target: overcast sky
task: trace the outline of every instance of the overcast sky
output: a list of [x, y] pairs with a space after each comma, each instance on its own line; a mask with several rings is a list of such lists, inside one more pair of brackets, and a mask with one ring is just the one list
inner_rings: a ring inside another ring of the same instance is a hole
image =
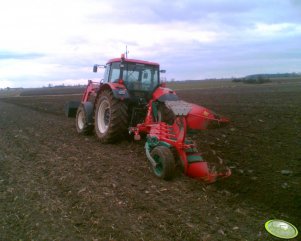
[[0, 87], [36, 87], [60, 84], [85, 84], [88, 79], [100, 79], [102, 75], [92, 73], [93, 63], [103, 64], [110, 58], [119, 57], [128, 45], [129, 57], [157, 62], [161, 63], [161, 69], [167, 69], [166, 78], [179, 80], [229, 77], [238, 77], [256, 73], [301, 72], [301, 0], [260, 0], [256, 1], [234, 0], [129, 0], [22, 0], [10, 0], [0, 2]]

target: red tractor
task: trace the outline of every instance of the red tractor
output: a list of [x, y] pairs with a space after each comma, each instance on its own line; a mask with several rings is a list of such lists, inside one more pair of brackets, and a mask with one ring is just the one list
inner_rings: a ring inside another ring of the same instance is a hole
[[[76, 116], [76, 129], [79, 134], [89, 134], [94, 132], [101, 143], [113, 143], [129, 135], [133, 135], [135, 140], [141, 140], [141, 134], [146, 135], [145, 151], [148, 159], [156, 176], [169, 181], [174, 175], [176, 167], [180, 167], [186, 175], [208, 182], [213, 182], [219, 177], [226, 177], [231, 175], [230, 168], [222, 172], [211, 171], [208, 164], [204, 161], [195, 144], [186, 134], [190, 130], [202, 130], [212, 126], [221, 126], [229, 122], [228, 120], [203, 107], [180, 100], [174, 91], [165, 87], [164, 83], [160, 83], [160, 73], [166, 71], [160, 69], [158, 63], [125, 58], [123, 54], [120, 58], [110, 59], [104, 67], [105, 71], [103, 79], [100, 83], [89, 81], [80, 103], [70, 102], [67, 106], [67, 116]], [[94, 65], [93, 70], [96, 73], [100, 65]]]

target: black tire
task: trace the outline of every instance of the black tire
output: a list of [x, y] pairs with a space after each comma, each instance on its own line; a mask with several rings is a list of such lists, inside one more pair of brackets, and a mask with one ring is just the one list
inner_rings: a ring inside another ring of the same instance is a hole
[[158, 106], [157, 115], [158, 113], [158, 122], [164, 122], [170, 125], [172, 125], [174, 123], [175, 117], [174, 113], [169, 109], [166, 107], [164, 101], [163, 103], [159, 103]]
[[125, 102], [117, 99], [113, 96], [112, 92], [108, 90], [104, 90], [99, 96], [96, 102], [95, 108], [95, 112], [94, 125], [96, 135], [102, 143], [114, 143], [123, 138], [127, 131], [128, 127], [128, 115], [127, 110], [128, 110], [127, 106]]
[[157, 146], [151, 151], [151, 155], [157, 164], [156, 167], [153, 167], [154, 174], [158, 177], [163, 179], [166, 180], [171, 180], [173, 177], [175, 173], [175, 161], [174, 156], [170, 148], [163, 146]]
[[83, 105], [80, 105], [77, 110], [76, 117], [76, 129], [79, 134], [88, 135], [92, 134], [93, 126], [88, 124], [87, 119], [87, 117], [85, 109]]

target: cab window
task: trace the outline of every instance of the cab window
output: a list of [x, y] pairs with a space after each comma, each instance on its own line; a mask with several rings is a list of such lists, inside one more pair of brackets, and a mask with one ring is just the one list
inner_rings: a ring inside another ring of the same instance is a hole
[[115, 62], [117, 63], [113, 63], [112, 62], [111, 67], [109, 78], [109, 82], [118, 82], [118, 81], [120, 77], [120, 63]]
[[104, 76], [103, 82], [105, 83], [109, 82], [108, 81], [110, 70], [110, 66], [111, 68], [110, 64], [107, 64], [106, 67], [105, 71]]
[[123, 70], [122, 74], [124, 82], [128, 89], [133, 90], [152, 91], [159, 83], [158, 76], [159, 78], [158, 71], [158, 67], [156, 66], [132, 63], [128, 63]]

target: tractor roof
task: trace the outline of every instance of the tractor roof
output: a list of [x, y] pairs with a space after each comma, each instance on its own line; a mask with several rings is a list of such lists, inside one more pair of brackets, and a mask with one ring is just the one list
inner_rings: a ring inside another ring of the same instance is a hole
[[[154, 62], [145, 61], [141, 60], [131, 59], [125, 58], [124, 61], [127, 62], [134, 63], [143, 64], [150, 65], [159, 66], [159, 64]], [[107, 64], [110, 63], [117, 62], [121, 62], [122, 59], [120, 58], [113, 58], [115, 59], [110, 59], [107, 63]]]

